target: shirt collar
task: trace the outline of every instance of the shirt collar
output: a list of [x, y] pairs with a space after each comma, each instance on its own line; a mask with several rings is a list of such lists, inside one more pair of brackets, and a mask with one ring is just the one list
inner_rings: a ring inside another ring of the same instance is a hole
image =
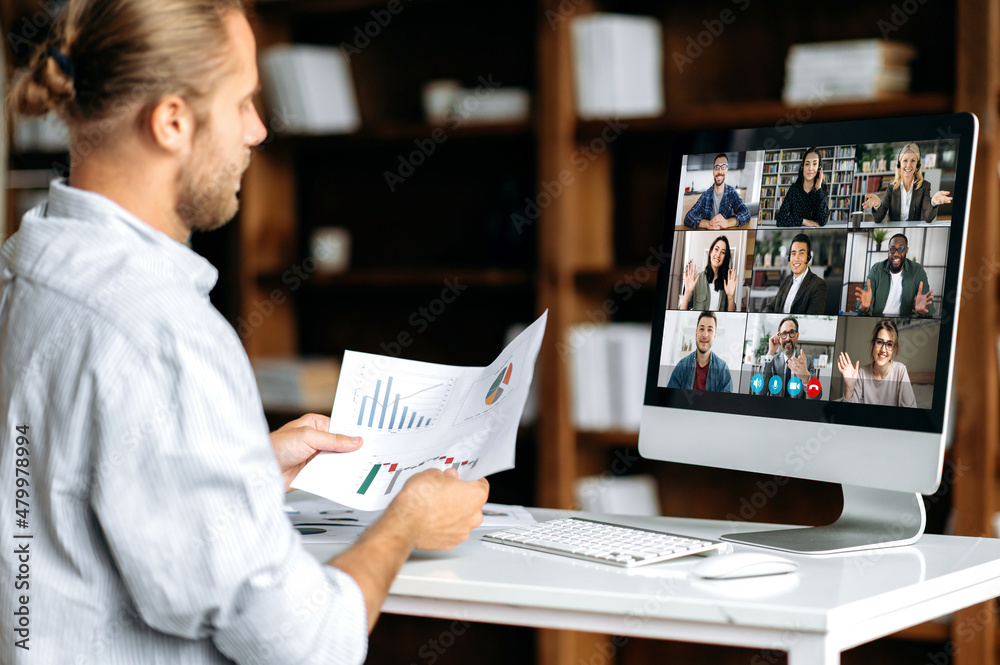
[[793, 276], [793, 283], [800, 285], [804, 279], [809, 273], [809, 266], [806, 266], [806, 268], [801, 275], [797, 276]]
[[123, 233], [127, 230], [137, 244], [154, 250], [158, 258], [164, 260], [174, 273], [192, 282], [200, 294], [207, 295], [218, 281], [218, 271], [207, 260], [182, 243], [155, 229], [110, 199], [97, 193], [69, 186], [65, 178], [58, 178], [51, 182], [46, 211], [47, 216], [86, 220], [90, 222], [119, 227]]

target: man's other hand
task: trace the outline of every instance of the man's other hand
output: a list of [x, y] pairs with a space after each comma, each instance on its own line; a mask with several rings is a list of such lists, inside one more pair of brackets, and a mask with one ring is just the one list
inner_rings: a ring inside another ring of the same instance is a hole
[[431, 469], [412, 476], [386, 511], [397, 512], [416, 528], [414, 547], [426, 550], [450, 550], [468, 538], [472, 529], [480, 525], [483, 520], [482, 507], [488, 498], [489, 484], [485, 478], [474, 481], [461, 481], [455, 469], [439, 470]]
[[316, 414], [306, 414], [271, 433], [271, 442], [284, 479], [286, 492], [290, 490], [291, 483], [304, 466], [320, 452], [348, 452], [358, 449], [362, 444], [361, 438], [329, 433], [330, 417]]

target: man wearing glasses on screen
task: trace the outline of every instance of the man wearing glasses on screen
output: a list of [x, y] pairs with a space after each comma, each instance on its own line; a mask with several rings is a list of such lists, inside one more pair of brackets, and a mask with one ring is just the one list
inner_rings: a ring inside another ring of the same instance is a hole
[[916, 315], [924, 317], [933, 316], [935, 311], [932, 299], [933, 294], [924, 268], [918, 263], [906, 258], [908, 241], [904, 234], [894, 234], [890, 240], [887, 259], [871, 266], [864, 288], [855, 287], [856, 307], [858, 314], [880, 316], [901, 316]]
[[[799, 337], [799, 326], [796, 317], [789, 316], [781, 320], [777, 333], [769, 338], [769, 354], [760, 358], [764, 365], [762, 373], [766, 388], [762, 393], [769, 396], [790, 397], [808, 399], [818, 399], [822, 397], [822, 389], [814, 396], [809, 395], [806, 388], [811, 379], [818, 379], [818, 371], [815, 367], [812, 356], [808, 356], [797, 345]], [[774, 385], [777, 390], [772, 389]]]
[[690, 229], [717, 230], [746, 225], [752, 216], [734, 187], [724, 183], [729, 167], [728, 158], [725, 153], [721, 153], [714, 159], [713, 172], [713, 187], [705, 191], [685, 217], [684, 222]]

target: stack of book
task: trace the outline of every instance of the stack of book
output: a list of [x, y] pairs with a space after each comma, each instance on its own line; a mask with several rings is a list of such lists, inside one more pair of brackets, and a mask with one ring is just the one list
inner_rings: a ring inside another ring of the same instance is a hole
[[792, 45], [786, 60], [786, 76], [783, 99], [788, 104], [877, 99], [909, 91], [911, 77], [909, 64], [917, 52], [911, 45], [879, 39], [872, 39]]
[[598, 119], [628, 117], [651, 117], [660, 115], [664, 112], [662, 31], [659, 21], [655, 17], [601, 13], [573, 17], [571, 25], [574, 61], [576, 109], [580, 119]]
[[574, 423], [577, 429], [592, 431], [620, 430], [637, 431], [641, 420], [650, 344], [650, 325], [621, 323], [603, 326], [581, 325], [570, 328], [567, 346], [572, 352], [571, 373]]
[[269, 107], [269, 129], [280, 134], [299, 134], [316, 135], [354, 132], [360, 127], [361, 121], [348, 59], [340, 48], [297, 44], [273, 46], [260, 55], [260, 69], [265, 98]]

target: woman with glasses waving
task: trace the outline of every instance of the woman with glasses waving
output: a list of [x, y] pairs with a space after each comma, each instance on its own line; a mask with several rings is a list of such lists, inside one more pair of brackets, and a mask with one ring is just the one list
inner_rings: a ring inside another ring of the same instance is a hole
[[859, 368], [859, 361], [852, 364], [849, 354], [841, 351], [838, 361], [838, 368], [845, 379], [844, 401], [856, 403], [916, 408], [917, 404], [905, 365], [893, 360], [899, 349], [898, 333], [896, 325], [890, 320], [883, 319], [878, 322], [874, 329], [871, 344], [871, 363]]

